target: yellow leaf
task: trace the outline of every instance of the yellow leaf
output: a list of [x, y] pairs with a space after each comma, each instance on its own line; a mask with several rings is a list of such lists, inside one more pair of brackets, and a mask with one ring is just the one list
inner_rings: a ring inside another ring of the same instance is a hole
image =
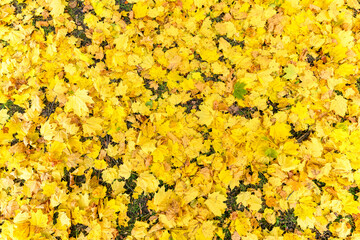
[[0, 136], [0, 143], [1, 145], [11, 142], [13, 139], [13, 135], [10, 133], [1, 133]]
[[198, 228], [196, 235], [196, 239], [199, 240], [212, 240], [214, 237], [214, 231], [215, 231], [217, 227], [214, 225], [212, 221], [205, 221], [200, 228]]
[[119, 152], [118, 152], [119, 150], [118, 146], [114, 146], [110, 144], [109, 144], [107, 148], [107, 151], [106, 151], [108, 155], [109, 156], [113, 158], [116, 158], [118, 156]]
[[236, 199], [237, 204], [241, 204], [240, 203], [245, 206], [249, 206], [249, 209], [256, 212], [261, 208], [262, 202], [261, 198], [260, 198], [255, 195], [253, 195], [249, 192], [241, 192], [237, 197], [237, 201]]
[[128, 57], [128, 63], [130, 66], [134, 66], [139, 65], [142, 61], [142, 59], [136, 54], [130, 54]]
[[47, 226], [48, 218], [49, 217], [45, 214], [43, 214], [41, 210], [37, 210], [36, 212], [32, 211], [31, 212], [31, 217], [30, 222], [33, 226], [37, 226], [43, 228]]
[[58, 216], [57, 223], [57, 227], [61, 228], [59, 229], [63, 229], [65, 230], [69, 227], [71, 226], [71, 221], [70, 219], [65, 212], [60, 212]]
[[113, 190], [113, 194], [117, 196], [118, 194], [119, 196], [127, 190], [124, 188], [125, 184], [125, 182], [114, 181], [111, 185]]
[[44, 186], [43, 187], [43, 194], [48, 197], [52, 196], [55, 192], [57, 184], [54, 182], [46, 182]]
[[351, 235], [351, 226], [347, 221], [343, 220], [342, 222], [335, 222], [330, 225], [329, 230], [333, 233], [339, 238], [337, 239], [346, 239], [346, 238], [350, 233]]
[[193, 0], [194, 4], [197, 8], [201, 8], [203, 5], [207, 5], [207, 2], [209, 1], [205, 0], [194, 0], [194, 2]]
[[131, 232], [131, 236], [135, 237], [135, 239], [142, 239], [146, 236], [148, 227], [149, 227], [149, 224], [145, 222], [136, 221], [134, 227]]
[[114, 168], [108, 168], [104, 170], [102, 176], [103, 176], [103, 180], [107, 183], [111, 184], [114, 180], [118, 178], [118, 171]]
[[155, 149], [152, 153], [154, 163], [155, 162], [163, 162], [168, 152], [167, 147], [163, 145], [161, 145]]
[[51, 196], [50, 201], [50, 206], [53, 208], [59, 205], [67, 200], [69, 196], [67, 195], [65, 190], [57, 190], [59, 191], [55, 191], [57, 192]]
[[152, 203], [153, 205], [154, 210], [157, 212], [166, 210], [168, 205], [170, 202], [170, 200], [173, 196], [174, 195], [172, 190], [165, 191], [165, 187], [161, 187], [157, 193], [155, 193], [154, 199]]
[[200, 108], [201, 111], [196, 112], [196, 114], [195, 114], [199, 119], [198, 123], [201, 124], [206, 124], [204, 125], [208, 126], [212, 123], [214, 119], [215, 111], [210, 107], [206, 105], [201, 105]]
[[234, 222], [236, 232], [241, 236], [246, 236], [249, 231], [251, 231], [250, 219], [246, 217], [244, 213], [242, 212], [241, 211], [238, 215], [237, 219]]
[[277, 158], [277, 160], [280, 166], [282, 171], [288, 171], [295, 170], [298, 166], [300, 162], [301, 161], [296, 158], [291, 156], [288, 157], [284, 154], [280, 154]]
[[50, 124], [50, 122], [48, 121], [44, 123], [41, 127], [40, 132], [42, 136], [43, 136], [45, 140], [51, 141], [55, 135], [56, 134], [55, 125], [56, 124]]
[[143, 137], [139, 137], [140, 140], [139, 141], [137, 144], [140, 145], [142, 150], [147, 154], [149, 154], [153, 152], [154, 150], [155, 152], [156, 147], [156, 145], [155, 147], [156, 141], [154, 140], [150, 140], [147, 138]]
[[119, 169], [119, 173], [118, 173], [120, 177], [122, 177], [126, 179], [128, 179], [131, 175], [132, 168], [130, 163], [128, 162], [123, 163], [125, 164], [120, 165]]
[[79, 194], [81, 195], [78, 197], [80, 197], [78, 203], [79, 201], [79, 206], [82, 210], [83, 209], [89, 206], [90, 203], [89, 194], [87, 193], [83, 194]]
[[360, 5], [358, 1], [356, 0], [347, 0], [347, 3], [351, 8], [358, 9], [360, 8]]
[[159, 182], [151, 173], [147, 172], [144, 172], [140, 174], [138, 179], [137, 180], [137, 186], [139, 186], [143, 191], [147, 193], [156, 192], [158, 188]]
[[[355, 41], [354, 40], [354, 35], [353, 31], [350, 30], [348, 31], [341, 30], [338, 34], [338, 38], [340, 43], [341, 44], [345, 47], [347, 47], [351, 49], [354, 45]], [[348, 5], [348, 0], [347, 3]]]
[[50, 5], [51, 12], [50, 12], [52, 16], [56, 18], [57, 17], [61, 15], [63, 12], [64, 14], [65, 4], [61, 1], [63, 0], [47, 0], [48, 3], [49, 1], [49, 7]]
[[99, 160], [98, 159], [94, 161], [94, 167], [99, 170], [103, 170], [103, 169], [107, 168], [107, 164], [105, 160], [101, 159], [102, 160]]
[[292, 141], [287, 141], [283, 146], [283, 152], [290, 155], [294, 155], [294, 156], [298, 154], [297, 148], [298, 150], [299, 146], [297, 143], [296, 143]]
[[181, 199], [184, 201], [184, 204], [187, 204], [192, 201], [197, 197], [199, 196], [199, 192], [197, 188], [193, 187], [192, 187], [185, 192], [185, 196]]
[[24, 223], [25, 222], [29, 220], [30, 218], [30, 214], [27, 212], [19, 212], [14, 218], [13, 222], [16, 224]]
[[299, 119], [304, 120], [304, 119], [309, 117], [307, 106], [304, 105], [300, 102], [298, 102], [295, 107], [293, 107], [291, 108], [291, 112], [292, 112], [298, 115]]
[[107, 6], [109, 2], [110, 1], [93, 0], [90, 1], [93, 7], [96, 14], [101, 17], [109, 17], [111, 14], [111, 12], [108, 8], [107, 10]]
[[333, 170], [338, 171], [342, 174], [348, 174], [352, 169], [349, 159], [347, 159], [344, 155], [343, 157], [337, 158], [335, 163], [332, 164], [333, 168]]
[[345, 63], [341, 65], [340, 66], [337, 70], [336, 68], [335, 72], [336, 74], [342, 77], [346, 77], [350, 75], [355, 73], [355, 66], [351, 64]]
[[360, 170], [356, 170], [358, 171], [354, 172], [354, 179], [357, 185], [359, 185], [360, 183]]
[[340, 95], [336, 95], [334, 100], [331, 101], [330, 110], [333, 110], [336, 114], [341, 116], [344, 117], [347, 111], [347, 100], [341, 96]]
[[62, 142], [54, 141], [53, 141], [50, 146], [49, 152], [50, 152], [52, 157], [55, 158], [61, 157], [60, 156], [65, 148], [66, 148], [66, 144]]
[[337, 44], [336, 46], [329, 49], [330, 56], [333, 57], [334, 61], [337, 62], [347, 57], [346, 52], [349, 50], [341, 44]]
[[219, 179], [226, 185], [224, 186], [228, 186], [231, 180], [232, 180], [232, 176], [231, 171], [227, 170], [225, 169], [227, 168], [223, 168], [220, 172], [218, 176], [219, 176]]
[[75, 74], [77, 70], [75, 65], [71, 63], [70, 63], [64, 66], [64, 68], [65, 73], [66, 73], [70, 75], [75, 75]]
[[214, 62], [213, 64], [212, 62], [211, 68], [213, 73], [216, 74], [224, 74], [222, 75], [227, 76], [229, 74], [229, 70], [228, 69], [224, 64], [220, 64], [219, 62]]
[[137, 18], [142, 18], [146, 16], [148, 11], [148, 6], [147, 8], [146, 2], [137, 2], [133, 7], [132, 9], [134, 13], [136, 19]]
[[284, 123], [278, 123], [278, 122], [274, 124], [276, 125], [271, 126], [270, 129], [270, 136], [271, 136], [276, 140], [281, 142], [286, 140], [291, 134], [290, 133], [291, 128], [288, 124]]
[[210, 63], [217, 61], [219, 57], [219, 53], [218, 55], [217, 50], [216, 48], [212, 48], [208, 49], [200, 49], [200, 53], [199, 53], [202, 59]]
[[314, 214], [316, 210], [314, 207], [313, 207], [303, 203], [298, 203], [295, 207], [294, 213], [298, 218], [298, 222], [302, 229], [306, 229], [308, 227], [313, 229], [315, 221]]
[[[166, 228], [171, 229], [169, 228], [174, 228], [176, 226], [175, 219], [168, 217], [164, 214], [159, 214], [159, 222], [163, 224]], [[175, 239], [184, 239], [184, 240], [187, 238], [174, 237], [176, 238], [172, 238]]]
[[83, 126], [83, 130], [84, 134], [85, 137], [97, 135], [101, 133], [102, 132], [102, 128], [101, 124], [103, 121], [103, 119], [101, 118], [96, 117], [93, 117], [85, 119]]
[[128, 45], [128, 43], [129, 37], [127, 35], [123, 34], [122, 34], [118, 36], [114, 39], [114, 44], [116, 45], [116, 49], [123, 51], [127, 49]]
[[88, 90], [82, 90], [78, 89], [75, 93], [74, 95], [70, 96], [68, 101], [65, 105], [65, 112], [69, 112], [73, 109], [74, 113], [81, 117], [82, 116], [84, 116], [88, 114], [89, 110], [86, 104], [89, 103], [94, 103], [94, 102], [90, 96], [88, 96]]
[[185, 79], [182, 80], [184, 81], [181, 81], [180, 85], [184, 91], [188, 91], [189, 90], [194, 89], [194, 83], [193, 79], [189, 78]]
[[0, 112], [0, 125], [1, 125], [5, 124], [7, 120], [9, 117], [9, 115], [7, 113], [7, 109], [1, 109]]
[[154, 18], [158, 17], [158, 16], [163, 14], [165, 9], [163, 6], [159, 6], [159, 7], [149, 9], [147, 13], [147, 14], [149, 17]]
[[343, 199], [342, 198], [343, 210], [348, 214], [356, 214], [360, 213], [359, 206], [360, 208], [360, 203], [358, 201], [354, 201], [353, 196], [349, 195], [351, 196], [348, 196]]
[[226, 197], [220, 193], [219, 192], [215, 192], [213, 193], [208, 195], [208, 199], [205, 202], [205, 204], [212, 213], [216, 216], [221, 216], [224, 212], [226, 208], [226, 204], [224, 202], [226, 201]]
[[311, 142], [306, 142], [306, 144], [310, 154], [314, 157], [320, 157], [322, 155], [323, 147], [319, 139], [315, 138], [311, 138]]

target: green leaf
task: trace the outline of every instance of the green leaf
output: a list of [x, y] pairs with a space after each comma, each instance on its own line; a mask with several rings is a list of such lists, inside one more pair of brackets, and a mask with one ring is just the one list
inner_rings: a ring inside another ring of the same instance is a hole
[[297, 76], [296, 68], [293, 64], [289, 64], [291, 65], [287, 65], [289, 66], [285, 68], [284, 71], [286, 74], [285, 73], [284, 78], [290, 80], [294, 80]]
[[269, 157], [274, 158], [274, 159], [277, 158], [277, 154], [278, 155], [275, 149], [271, 148], [269, 148], [265, 151], [265, 155]]
[[244, 99], [244, 95], [247, 94], [247, 90], [245, 90], [245, 83], [243, 83], [237, 82], [236, 84], [235, 82], [234, 89], [234, 93], [233, 93], [235, 97], [235, 98], [240, 99]]
[[151, 108], [153, 107], [153, 101], [151, 100], [147, 102], [146, 101], [145, 105]]
[[348, 131], [348, 127], [345, 122], [341, 123], [337, 123], [335, 127], [338, 129], [341, 129], [345, 131]]

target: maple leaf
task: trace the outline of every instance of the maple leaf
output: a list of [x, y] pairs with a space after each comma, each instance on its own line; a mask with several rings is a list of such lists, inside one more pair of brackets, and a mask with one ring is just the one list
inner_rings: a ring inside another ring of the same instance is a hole
[[145, 192], [156, 192], [158, 188], [159, 182], [151, 173], [145, 172], [143, 174], [142, 172], [137, 180], [137, 185]]
[[226, 204], [224, 202], [226, 201], [226, 197], [220, 193], [219, 192], [215, 192], [210, 194], [209, 194], [208, 198], [205, 202], [205, 204], [212, 213], [216, 216], [221, 216], [221, 214], [223, 214], [226, 208]]
[[103, 171], [103, 177], [104, 181], [111, 184], [115, 179], [119, 178], [118, 175], [118, 171], [114, 168], [108, 168]]
[[8, 112], [7, 109], [1, 109], [0, 112], [0, 125], [2, 125], [6, 123], [9, 117], [10, 116], [6, 113]]
[[185, 204], [187, 204], [194, 200], [195, 198], [199, 196], [199, 190], [197, 188], [193, 187], [191, 188], [187, 191], [186, 190], [185, 196], [181, 199], [183, 200]]
[[297, 73], [296, 68], [293, 64], [289, 64], [288, 67], [285, 68], [284, 71], [286, 74], [285, 73], [284, 78], [289, 80], [293, 80], [297, 77]]
[[267, 150], [266, 148], [265, 155], [272, 158], [277, 158], [278, 153], [277, 153], [275, 149], [271, 148], [268, 148]]
[[19, 212], [14, 218], [14, 223], [18, 224], [23, 223], [29, 220], [31, 217], [29, 213], [30, 212]]
[[244, 95], [247, 94], [247, 90], [243, 87], [245, 87], [245, 83], [236, 82], [234, 86], [234, 91], [233, 95], [234, 93], [235, 98], [240, 99], [244, 99]]
[[127, 179], [131, 176], [131, 172], [132, 168], [130, 163], [127, 162], [123, 164], [119, 167], [119, 173], [118, 171], [119, 176], [124, 178]]
[[69, 226], [70, 228], [71, 223], [71, 219], [69, 218], [65, 212], [60, 212], [58, 216], [57, 223], [57, 224], [59, 228], [59, 229], [63, 229], [66, 230]]
[[162, 211], [166, 210], [169, 203], [170, 203], [169, 200], [170, 198], [175, 196], [171, 190], [165, 191], [165, 187], [161, 187], [157, 193], [156, 192], [153, 201], [153, 209], [156, 211]]
[[72, 109], [74, 112], [74, 113], [81, 117], [82, 116], [84, 116], [88, 114], [89, 110], [86, 104], [89, 103], [94, 103], [94, 102], [90, 96], [88, 96], [88, 90], [82, 89], [83, 90], [79, 89], [73, 95], [69, 97], [67, 102], [65, 105], [65, 110], [66, 112], [70, 112]]
[[237, 197], [237, 201], [236, 199], [237, 204], [242, 204], [245, 206], [249, 206], [249, 209], [256, 212], [261, 209], [262, 199], [255, 195], [253, 195], [249, 192], [241, 192]]
[[148, 9], [146, 3], [147, 2], [138, 2], [133, 6], [133, 10], [134, 12], [135, 18], [142, 18], [146, 16], [148, 11]]
[[57, 192], [51, 196], [50, 201], [50, 205], [51, 207], [55, 207], [66, 201], [69, 197], [66, 193], [66, 191], [64, 190], [57, 190], [59, 191], [55, 191]]
[[196, 239], [203, 240], [205, 240], [212, 239], [214, 235], [215, 229], [216, 231], [216, 226], [214, 225], [212, 221], [205, 221], [202, 225], [198, 230], [196, 234]]
[[310, 154], [315, 157], [320, 157], [322, 154], [323, 150], [323, 146], [319, 139], [315, 138], [311, 138], [311, 142], [307, 142], [306, 144]]
[[31, 214], [30, 223], [35, 226], [42, 227], [42, 228], [47, 226], [48, 218], [47, 214], [44, 214], [41, 210], [37, 210], [36, 212], [31, 211]]
[[299, 167], [300, 160], [294, 157], [287, 157], [286, 155], [282, 154], [277, 158], [279, 164], [281, 167], [283, 171], [290, 171], [295, 169]]
[[336, 222], [332, 224], [331, 225], [329, 228], [331, 232], [335, 233], [338, 237], [344, 239], [350, 234], [351, 234], [351, 229], [350, 225], [347, 221], [344, 221], [340, 222]]
[[343, 64], [341, 64], [338, 69], [336, 69], [335, 73], [343, 77], [346, 77], [350, 75], [355, 73], [355, 66], [351, 64], [345, 63]]
[[98, 159], [94, 161], [94, 167], [97, 169], [102, 170], [106, 169], [107, 165], [106, 161], [102, 159]]
[[297, 148], [298, 150], [299, 146], [299, 145], [292, 141], [287, 141], [283, 146], [283, 152], [290, 155], [294, 155], [294, 156], [298, 154]]
[[270, 127], [270, 136], [272, 136], [275, 140], [280, 141], [284, 141], [290, 136], [291, 136], [290, 132], [291, 128], [288, 124], [284, 123], [280, 123], [276, 122], [273, 126]]
[[103, 119], [95, 117], [90, 117], [92, 118], [88, 118], [84, 121], [83, 128], [84, 136], [89, 136], [99, 134], [101, 133], [102, 129], [101, 123], [103, 122]]
[[52, 17], [57, 17], [61, 15], [63, 13], [64, 13], [65, 6], [62, 0], [49, 0], [46, 2], [49, 2], [49, 5], [51, 9], [51, 14], [54, 16]]
[[132, 230], [132, 234], [136, 239], [140, 239], [145, 237], [147, 232], [147, 230], [149, 226], [149, 224], [145, 222], [136, 221], [133, 229]]
[[199, 117], [199, 124], [206, 124], [204, 125], [208, 126], [212, 123], [214, 119], [215, 111], [210, 107], [206, 105], [200, 105], [200, 107], [199, 107], [201, 111], [196, 112], [195, 116]]
[[297, 204], [295, 208], [294, 213], [298, 218], [297, 223], [298, 221], [298, 223], [302, 229], [310, 228], [314, 227], [314, 224], [316, 220], [314, 216], [314, 213], [316, 209], [312, 206], [305, 203], [299, 203], [301, 204]]
[[50, 124], [50, 122], [48, 121], [44, 123], [41, 127], [40, 132], [43, 137], [44, 135], [44, 139], [49, 141], [52, 140], [56, 133], [55, 128], [55, 124]]
[[330, 110], [332, 110], [337, 114], [340, 116], [344, 117], [347, 111], [347, 101], [344, 97], [337, 95], [334, 100], [331, 101]]

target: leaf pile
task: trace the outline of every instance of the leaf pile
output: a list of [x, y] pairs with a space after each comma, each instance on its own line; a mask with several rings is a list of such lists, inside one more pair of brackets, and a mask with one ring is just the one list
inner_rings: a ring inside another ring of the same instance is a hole
[[134, 0], [1, 0], [0, 7], [0, 239], [228, 239], [356, 239], [360, 237], [360, 208], [359, 196], [360, 174], [360, 96], [359, 92], [360, 26], [360, 4], [355, 0]]

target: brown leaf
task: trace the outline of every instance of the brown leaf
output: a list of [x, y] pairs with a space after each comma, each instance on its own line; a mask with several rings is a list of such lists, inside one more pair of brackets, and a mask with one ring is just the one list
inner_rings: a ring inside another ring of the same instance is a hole
[[240, 240], [241, 238], [239, 234], [235, 231], [232, 235], [231, 238], [233, 240]]
[[77, 1], [76, 0], [74, 1], [69, 2], [69, 7], [74, 8], [77, 6]]

